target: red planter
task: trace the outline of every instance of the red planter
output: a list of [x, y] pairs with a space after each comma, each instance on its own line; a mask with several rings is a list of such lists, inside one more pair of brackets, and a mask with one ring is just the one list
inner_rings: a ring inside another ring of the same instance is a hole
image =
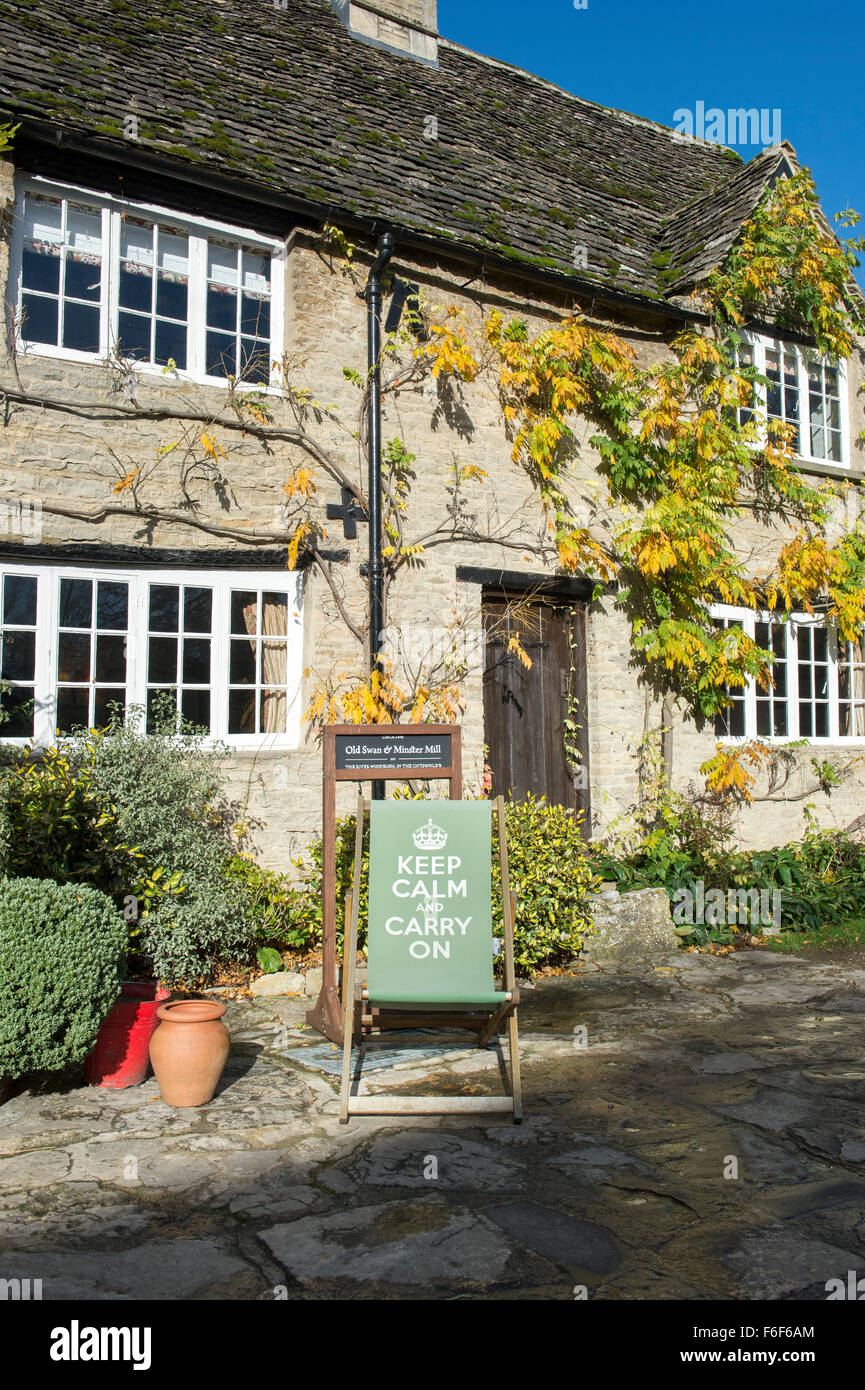
[[85, 1060], [84, 1073], [87, 1084], [119, 1089], [140, 1084], [148, 1072], [150, 1039], [158, 1022], [157, 1009], [169, 996], [169, 991], [151, 983], [124, 983], [118, 1000], [101, 1025], [94, 1050]]

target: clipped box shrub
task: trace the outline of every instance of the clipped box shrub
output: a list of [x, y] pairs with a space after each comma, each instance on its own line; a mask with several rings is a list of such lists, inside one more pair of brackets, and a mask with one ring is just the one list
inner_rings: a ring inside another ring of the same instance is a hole
[[100, 1025], [118, 997], [127, 938], [127, 925], [111, 899], [99, 890], [83, 884], [59, 884], [47, 879], [24, 878], [0, 881], [0, 1075], [13, 1078], [30, 1071], [57, 1070], [84, 1059], [93, 1048]]

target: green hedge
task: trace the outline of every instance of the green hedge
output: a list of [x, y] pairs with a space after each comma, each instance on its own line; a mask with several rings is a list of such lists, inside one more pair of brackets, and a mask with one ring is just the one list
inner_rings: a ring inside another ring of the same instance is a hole
[[85, 884], [58, 884], [49, 880], [24, 878], [0, 881], [0, 1076], [15, 1077], [30, 1071], [57, 1070], [84, 1059], [93, 1048], [100, 1025], [118, 996], [128, 932], [122, 915], [108, 896]]

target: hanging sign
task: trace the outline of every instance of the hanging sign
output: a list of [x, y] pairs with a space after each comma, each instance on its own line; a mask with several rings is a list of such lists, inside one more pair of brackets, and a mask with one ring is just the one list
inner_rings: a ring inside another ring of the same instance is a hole
[[452, 763], [451, 734], [415, 735], [387, 733], [381, 734], [369, 733], [362, 727], [351, 735], [335, 735], [335, 770], [342, 772], [373, 772], [383, 770], [449, 769]]

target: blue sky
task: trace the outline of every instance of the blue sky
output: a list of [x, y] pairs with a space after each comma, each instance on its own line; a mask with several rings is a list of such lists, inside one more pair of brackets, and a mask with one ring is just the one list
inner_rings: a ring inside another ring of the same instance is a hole
[[[861, 0], [825, 0], [820, 4], [789, 0], [782, 6], [759, 5], [755, 0], [725, 0], [717, 6], [698, 5], [694, 0], [587, 0], [587, 8], [576, 10], [572, 0], [438, 0], [439, 32], [471, 49], [523, 67], [582, 97], [672, 126], [676, 109], [695, 110], [699, 100], [708, 108], [781, 108], [781, 137], [793, 143], [801, 163], [811, 168], [827, 216], [851, 205], [865, 218], [865, 8]], [[761, 146], [737, 146], [745, 161], [753, 157]], [[865, 266], [856, 275], [865, 286]]]

